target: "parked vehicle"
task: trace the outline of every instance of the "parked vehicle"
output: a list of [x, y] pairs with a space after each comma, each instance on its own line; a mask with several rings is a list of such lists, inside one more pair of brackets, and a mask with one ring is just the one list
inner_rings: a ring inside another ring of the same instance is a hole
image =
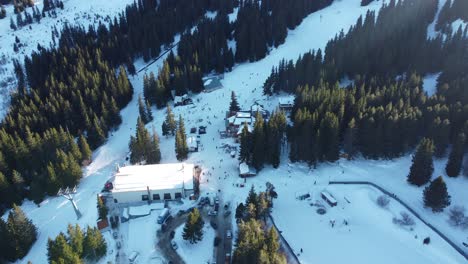
[[210, 216], [217, 216], [218, 212], [217, 214], [217, 211], [209, 211], [208, 214]]
[[217, 223], [212, 220], [211, 219], [210, 224], [213, 228], [214, 229], [216, 230], [217, 228]]
[[184, 210], [179, 210], [177, 214], [177, 216], [181, 216], [187, 212]]
[[175, 250], [179, 249], [178, 248], [178, 246], [175, 241], [171, 241], [171, 247]]
[[113, 232], [113, 238], [116, 239], [118, 238], [118, 233], [117, 232]]
[[228, 217], [231, 213], [231, 211], [225, 211], [224, 213], [224, 217]]
[[169, 210], [168, 208], [164, 208], [161, 213], [158, 217], [157, 223], [159, 224], [163, 224], [170, 214], [169, 215]]
[[175, 231], [173, 229], [170, 233], [169, 237], [171, 238], [169, 239], [173, 239], [175, 235]]
[[221, 240], [220, 237], [215, 237], [214, 240], [214, 246], [217, 247], [220, 243]]
[[118, 250], [119, 249], [121, 248], [121, 242], [119, 241], [117, 241], [116, 245]]
[[198, 132], [201, 136], [201, 134], [206, 134], [206, 126], [199, 126]]
[[130, 263], [135, 263], [136, 260], [139, 254], [138, 252], [134, 251], [129, 255], [129, 259], [128, 257]]
[[190, 130], [190, 133], [193, 134], [197, 132], [197, 128], [196, 127], [192, 127]]
[[231, 230], [227, 230], [226, 233], [226, 237], [229, 239], [233, 238], [232, 237], [232, 231]]

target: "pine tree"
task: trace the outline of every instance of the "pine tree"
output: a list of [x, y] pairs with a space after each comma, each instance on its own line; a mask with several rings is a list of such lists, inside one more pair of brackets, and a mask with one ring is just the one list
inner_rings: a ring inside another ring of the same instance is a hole
[[83, 161], [85, 161], [89, 163], [91, 161], [92, 153], [92, 152], [85, 137], [82, 135], [81, 134], [78, 142], [79, 148], [81, 152], [81, 156]]
[[439, 177], [432, 181], [429, 186], [426, 187], [423, 194], [424, 198], [424, 203], [426, 207], [430, 207], [433, 212], [441, 212], [446, 207], [450, 205], [451, 201], [450, 195], [448, 194], [447, 187], [441, 175]]
[[13, 205], [13, 209], [9, 213], [7, 221], [7, 228], [8, 236], [11, 240], [10, 242], [13, 247], [15, 251], [13, 259], [7, 259], [10, 261], [23, 258], [27, 254], [29, 250], [37, 239], [37, 229], [34, 225], [30, 219], [29, 220], [19, 206]]
[[2, 19], [6, 17], [6, 11], [3, 5], [1, 3], [0, 6], [0, 19]]
[[78, 224], [77, 223], [74, 227], [70, 224], [69, 223], [67, 230], [68, 240], [72, 250], [79, 256], [82, 256], [83, 252], [84, 233], [83, 232]]
[[202, 240], [203, 238], [203, 227], [204, 223], [199, 211], [196, 207], [188, 216], [187, 220], [184, 227], [182, 236], [184, 240], [188, 240], [191, 244], [195, 244]]
[[352, 159], [355, 154], [357, 150], [356, 147], [356, 136], [357, 131], [355, 119], [353, 118], [352, 118], [347, 127], [344, 138], [344, 142], [343, 149], [346, 154], [348, 159]]
[[137, 122], [136, 131], [136, 135], [130, 137], [129, 147], [131, 152], [130, 157], [130, 163], [135, 164], [143, 161], [147, 161], [149, 155], [150, 155], [152, 146], [151, 141], [151, 137], [142, 120], [139, 116]]
[[259, 170], [263, 167], [265, 158], [265, 143], [266, 145], [265, 136], [264, 121], [262, 116], [261, 114], [257, 112], [252, 138], [252, 164], [258, 172], [258, 170]]
[[0, 170], [0, 204], [9, 205], [13, 202], [14, 198], [12, 197], [13, 195], [13, 191], [10, 184], [8, 180], [2, 172]]
[[245, 207], [243, 203], [241, 203], [236, 207], [235, 218], [239, 220], [244, 218], [245, 214]]
[[108, 212], [108, 208], [107, 207], [104, 203], [100, 196], [98, 194], [97, 199], [97, 206], [99, 219], [105, 220], [106, 219], [107, 219]]
[[47, 246], [48, 254], [47, 252], [49, 263], [74, 263], [79, 264], [84, 263], [80, 260], [80, 256], [74, 252], [73, 247], [68, 244], [66, 236], [62, 232], [53, 240], [49, 238]]
[[[168, 104], [167, 107], [167, 111], [165, 120], [163, 124], [163, 128], [167, 128], [166, 129], [167, 135], [175, 135], [175, 134], [177, 127], [177, 126], [174, 115], [170, 106]], [[163, 130], [163, 136], [164, 134], [164, 129]]]
[[177, 159], [180, 161], [187, 159], [188, 155], [188, 148], [184, 123], [184, 122], [181, 115], [180, 114], [179, 119], [178, 126], [176, 134], [175, 146], [176, 154]]
[[144, 124], [150, 123], [149, 122], [152, 120], [152, 116], [149, 116], [149, 113], [151, 113], [149, 109], [147, 109], [147, 106], [143, 101], [140, 95], [138, 98], [138, 101], [139, 115]]
[[251, 137], [250, 133], [248, 129], [248, 126], [245, 122], [240, 136], [240, 142], [239, 161], [241, 162], [245, 162], [249, 164], [250, 164], [251, 160]]
[[254, 185], [252, 185], [250, 191], [249, 189], [249, 193], [245, 203], [247, 207], [250, 204], [254, 204], [254, 206], [257, 202], [257, 198], [258, 199], [257, 195], [255, 191]]
[[452, 147], [452, 149], [445, 169], [448, 176], [451, 177], [455, 177], [459, 175], [461, 170], [463, 159], [465, 147], [465, 142], [466, 138], [464, 133], [460, 133]]
[[46, 179], [47, 185], [46, 190], [48, 195], [56, 195], [58, 191], [61, 187], [61, 182], [58, 178], [55, 171], [54, 167], [51, 162], [47, 167], [47, 181]]
[[151, 143], [149, 147], [149, 152], [147, 155], [147, 163], [150, 164], [157, 164], [160, 162], [161, 158], [161, 154], [159, 146], [159, 138], [155, 130], [153, 128], [153, 135], [151, 138]]
[[320, 124], [319, 133], [320, 152], [323, 156], [322, 155], [322, 159], [328, 161], [333, 162], [339, 159], [339, 125], [337, 116], [333, 113], [327, 112], [322, 120]]
[[83, 254], [87, 259], [92, 260], [97, 260], [99, 259], [106, 254], [107, 248], [107, 247], [106, 243], [100, 231], [96, 228], [92, 228], [88, 226], [87, 229], [83, 244]]
[[151, 110], [151, 106], [148, 100], [147, 99], [145, 103], [146, 105], [146, 117], [148, 118], [148, 122], [149, 122], [153, 121], [154, 117], [153, 119], [153, 115]]
[[92, 127], [90, 131], [88, 131], [88, 142], [92, 148], [96, 148], [102, 144], [104, 143], [105, 139], [106, 138], [105, 133], [101, 127], [100, 121], [99, 120], [96, 115], [95, 115], [93, 119]]
[[431, 139], [423, 138], [419, 144], [416, 151], [415, 155], [413, 156], [412, 163], [409, 174], [407, 179], [409, 183], [419, 186], [426, 184], [430, 179], [434, 170], [433, 165], [433, 161], [432, 157], [434, 149], [433, 144]]
[[230, 104], [229, 111], [231, 114], [236, 112], [240, 111], [240, 108], [234, 91], [232, 91], [231, 96], [231, 100]]
[[15, 31], [17, 30], [17, 26], [14, 21], [12, 17], [10, 19], [10, 28]]

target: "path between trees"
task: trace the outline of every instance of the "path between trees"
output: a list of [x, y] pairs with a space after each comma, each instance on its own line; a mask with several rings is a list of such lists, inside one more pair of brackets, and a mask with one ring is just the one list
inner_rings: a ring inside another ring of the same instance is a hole
[[449, 244], [458, 252], [468, 260], [468, 254], [460, 247], [454, 242], [447, 237], [440, 231], [435, 227], [422, 218], [421, 215], [414, 210], [407, 204], [399, 198], [394, 194], [388, 191], [376, 184], [371, 182], [365, 181], [330, 181], [329, 184], [332, 185], [369, 185], [379, 190], [383, 193], [391, 197], [402, 205], [433, 231], [436, 233]]
[[180, 41], [173, 44], [159, 55], [159, 56], [154, 59], [139, 70], [136, 72], [139, 73], [145, 70], [150, 66], [156, 62], [162, 57], [169, 52], [175, 47], [179, 44]]

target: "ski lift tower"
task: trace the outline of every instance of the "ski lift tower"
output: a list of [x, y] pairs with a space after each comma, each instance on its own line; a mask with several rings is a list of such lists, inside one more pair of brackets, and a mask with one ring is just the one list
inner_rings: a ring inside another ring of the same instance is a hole
[[82, 215], [77, 206], [72, 195], [76, 193], [76, 186], [72, 189], [71, 190], [68, 186], [64, 191], [61, 187], [59, 190], [57, 194], [57, 195], [61, 196], [70, 201], [72, 205], [74, 210], [78, 220], [79, 219], [83, 216]]

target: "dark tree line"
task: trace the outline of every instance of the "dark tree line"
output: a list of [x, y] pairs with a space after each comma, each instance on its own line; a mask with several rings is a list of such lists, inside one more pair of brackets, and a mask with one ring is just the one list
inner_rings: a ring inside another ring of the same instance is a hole
[[263, 58], [267, 55], [269, 47], [277, 47], [285, 41], [288, 29], [293, 29], [302, 22], [306, 16], [331, 4], [331, 0], [308, 1], [306, 0], [294, 0], [290, 1], [286, 4], [280, 0], [265, 0], [261, 1], [255, 0], [241, 0], [236, 22], [234, 25], [234, 37], [236, 41], [236, 50], [235, 59], [237, 62], [250, 61], [255, 61]]
[[[341, 147], [350, 158], [358, 152], [369, 158], [395, 158], [410, 150], [425, 136], [434, 140], [436, 158], [445, 155], [447, 146], [455, 141], [458, 134], [468, 129], [467, 115], [468, 95], [466, 91], [468, 58], [467, 33], [460, 30], [443, 42], [440, 38], [428, 40], [426, 34], [428, 24], [432, 21], [436, 8], [436, 1], [409, 0], [396, 3], [392, 0], [380, 10], [377, 20], [374, 13], [369, 12], [364, 20], [359, 18], [357, 24], [351, 27], [348, 34], [341, 33], [327, 44], [325, 57], [321, 51], [305, 53], [295, 63], [283, 61], [274, 69], [264, 85], [264, 94], [271, 94], [283, 91], [297, 94], [292, 116], [294, 124], [289, 130], [288, 136], [291, 143], [290, 158], [294, 161], [300, 160], [314, 164], [318, 161], [334, 161], [338, 159]], [[438, 90], [436, 95], [428, 97], [422, 89], [422, 80], [417, 73], [424, 74], [442, 71], [438, 81]], [[339, 87], [338, 81], [347, 76], [352, 77], [354, 83], [345, 89]]]
[[55, 239], [48, 238], [47, 249], [48, 260], [50, 264], [67, 263], [74, 263], [78, 264], [91, 262], [95, 262], [105, 255], [107, 251], [107, 245], [104, 238], [101, 233], [96, 227], [92, 228], [88, 226], [85, 232], [77, 225], [73, 226], [68, 224], [67, 233], [65, 234], [61, 232]]
[[0, 6], [0, 19], [4, 19], [6, 16], [6, 11], [3, 5], [1, 3]]
[[256, 193], [253, 185], [246, 199], [245, 205], [241, 202], [236, 209], [236, 218], [238, 221], [238, 229], [236, 247], [233, 257], [233, 263], [263, 263], [276, 264], [287, 263], [284, 255], [279, 252], [279, 236], [274, 228], [267, 229], [265, 225], [268, 214], [270, 209], [273, 205], [272, 199], [278, 197], [272, 185], [267, 182], [267, 190], [264, 192]]
[[[312, 1], [298, 0], [290, 1], [287, 6], [279, 0], [256, 1], [227, 1], [220, 1], [219, 9], [214, 19], [202, 19], [193, 31], [189, 30], [182, 34], [178, 47], [177, 57], [171, 53], [164, 63], [164, 67], [159, 73], [157, 79], [150, 75], [145, 83], [149, 89], [144, 98], [161, 109], [171, 99], [170, 92], [175, 91], [176, 95], [183, 95], [189, 91], [197, 93], [203, 90], [202, 75], [213, 71], [220, 73], [231, 70], [235, 61], [240, 62], [247, 60], [254, 61], [265, 57], [270, 47], [276, 47], [284, 42], [287, 34], [287, 28], [292, 29], [298, 25], [305, 16], [329, 5], [332, 1], [328, 0]], [[239, 9], [237, 19], [234, 23], [230, 23], [227, 14], [239, 4]], [[236, 42], [236, 55], [228, 45], [228, 41], [234, 39]]]
[[277, 112], [273, 112], [268, 121], [265, 121], [260, 113], [257, 113], [253, 129], [250, 133], [247, 124], [244, 124], [240, 137], [240, 145], [239, 160], [253, 166], [258, 171], [262, 169], [265, 164], [269, 164], [276, 168], [279, 167], [283, 135], [286, 131], [286, 117], [284, 112], [279, 111]]
[[130, 157], [130, 162], [133, 164], [144, 162], [147, 164], [155, 164], [159, 163], [161, 159], [161, 155], [159, 145], [159, 138], [157, 134], [153, 128], [153, 135], [150, 135], [149, 131], [146, 129], [141, 117], [139, 117], [137, 121], [136, 132], [136, 136], [131, 136], [129, 144], [129, 148], [131, 152]]
[[468, 22], [468, 1], [464, 0], [447, 0], [439, 13], [438, 19], [436, 23], [436, 30], [442, 31], [451, 34], [451, 23], [457, 19], [461, 19]]
[[366, 6], [370, 4], [370, 3], [374, 1], [372, 0], [361, 0], [361, 6]]
[[[12, 97], [10, 109], [0, 127], [0, 170], [2, 177], [0, 189], [5, 190], [0, 196], [0, 205], [11, 206], [13, 202], [20, 203], [23, 198], [27, 197], [39, 203], [45, 194], [55, 195], [59, 187], [76, 185], [81, 176], [80, 166], [84, 161], [89, 162], [89, 150], [99, 147], [106, 139], [108, 133], [121, 123], [120, 111], [131, 99], [134, 90], [128, 80], [126, 69], [113, 70], [122, 64], [126, 64], [129, 72], [134, 73], [133, 59], [140, 56], [147, 60], [159, 55], [161, 45], [172, 43], [175, 34], [189, 28], [210, 8], [221, 8], [221, 4], [211, 0], [201, 1], [164, 0], [160, 1], [146, 0], [131, 4], [107, 26], [102, 24], [88, 28], [65, 26], [60, 34], [54, 28], [53, 39], [54, 45], [50, 48], [38, 46], [38, 51], [25, 58], [24, 68], [17, 62], [13, 63], [18, 82], [17, 93]], [[84, 138], [79, 142], [86, 142], [86, 147], [75, 142], [74, 138]], [[198, 70], [197, 78], [201, 84], [201, 74]], [[50, 6], [58, 3], [49, 1]], [[146, 122], [150, 117], [145, 115]]]

